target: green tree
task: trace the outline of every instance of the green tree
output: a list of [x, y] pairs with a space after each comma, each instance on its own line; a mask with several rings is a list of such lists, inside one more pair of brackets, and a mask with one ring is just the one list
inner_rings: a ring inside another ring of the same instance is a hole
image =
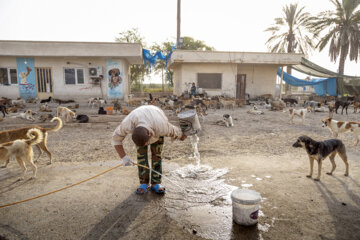
[[184, 38], [183, 36], [183, 43], [181, 47], [182, 50], [199, 50], [214, 51], [215, 49], [215, 48], [208, 46], [204, 43], [204, 41], [199, 40], [195, 40], [191, 37], [189, 37], [185, 36]]
[[[345, 59], [349, 56], [350, 60], [357, 62], [360, 52], [360, 12], [359, 8], [360, 2], [359, 0], [342, 0], [342, 2], [335, 0], [329, 0], [335, 5], [335, 10], [321, 12], [316, 16], [311, 18], [310, 26], [313, 32], [315, 37], [319, 37], [320, 39], [316, 46], [321, 52], [329, 44], [329, 54], [331, 61], [335, 62], [339, 58], [338, 74], [344, 74], [345, 64]], [[322, 34], [322, 37], [318, 36]]]
[[[140, 43], [145, 48], [146, 44], [143, 37], [139, 33], [137, 28], [134, 28], [129, 30], [125, 31], [119, 33], [119, 37], [115, 37], [115, 41], [125, 43]], [[133, 88], [135, 85], [135, 88], [139, 90], [141, 85], [141, 83], [144, 77], [148, 73], [146, 70], [144, 65], [130, 65], [130, 84]]]
[[[314, 47], [311, 34], [308, 27], [310, 15], [308, 12], [304, 12], [304, 7], [299, 8], [297, 3], [295, 4], [286, 5], [282, 10], [283, 16], [280, 18], [275, 18], [275, 23], [264, 31], [267, 32], [271, 32], [271, 37], [265, 42], [269, 50], [274, 53], [301, 53], [307, 55]], [[287, 73], [291, 74], [292, 70], [289, 65], [287, 68]], [[290, 86], [286, 83], [286, 92], [290, 91]]]
[[[203, 42], [205, 41], [195, 40], [191, 37], [183, 37], [184, 41], [181, 47], [181, 50], [202, 50], [214, 51], [215, 49], [216, 48], [208, 46]], [[171, 50], [173, 48], [171, 47], [176, 45], [174, 42], [166, 41], [160, 44], [155, 43], [151, 48], [152, 51], [160, 51], [164, 53], [164, 54], [168, 54]], [[155, 71], [164, 75], [165, 63], [165, 61], [157, 61], [157, 62], [155, 66]], [[170, 86], [173, 86], [173, 71], [169, 69], [168, 74], [166, 78]]]

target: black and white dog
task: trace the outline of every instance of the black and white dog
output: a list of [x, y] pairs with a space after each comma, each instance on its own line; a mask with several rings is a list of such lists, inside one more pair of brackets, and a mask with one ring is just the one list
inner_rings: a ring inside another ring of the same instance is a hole
[[224, 114], [223, 117], [223, 119], [225, 123], [226, 127], [232, 127], [234, 126], [232, 117], [230, 117], [232, 116], [228, 114]]
[[345, 146], [341, 140], [336, 139], [332, 139], [318, 142], [307, 136], [300, 136], [297, 140], [293, 145], [293, 147], [300, 148], [304, 148], [309, 156], [310, 164], [310, 173], [306, 177], [312, 178], [314, 161], [315, 159], [318, 163], [318, 176], [313, 180], [320, 181], [322, 161], [326, 159], [328, 155], [331, 162], [332, 166], [331, 172], [326, 173], [331, 176], [336, 167], [335, 160], [336, 153], [340, 156], [344, 162], [346, 167], [345, 176], [348, 176], [349, 172], [349, 165], [347, 161], [347, 158]]

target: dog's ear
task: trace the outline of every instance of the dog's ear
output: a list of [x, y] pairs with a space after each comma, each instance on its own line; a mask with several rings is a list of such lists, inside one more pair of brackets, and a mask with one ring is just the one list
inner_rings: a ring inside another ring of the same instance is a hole
[[108, 70], [110, 71], [108, 73], [110, 77], [112, 74], [112, 70]]

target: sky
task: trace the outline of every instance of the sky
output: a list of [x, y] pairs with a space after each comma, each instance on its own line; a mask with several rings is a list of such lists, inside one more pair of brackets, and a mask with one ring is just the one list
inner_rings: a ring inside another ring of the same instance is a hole
[[[165, 41], [176, 41], [177, 25], [177, 0], [69, 0], [0, 0], [0, 21], [2, 25], [0, 33], [0, 40], [29, 40], [64, 41], [113, 42], [116, 36], [121, 32], [136, 28], [144, 38], [147, 46], [156, 43], [160, 44]], [[255, 1], [243, 0], [181, 0], [181, 36], [190, 36], [197, 40], [204, 41], [206, 45], [213, 47], [218, 51], [267, 52], [266, 41], [271, 35], [263, 31], [273, 24], [275, 18], [282, 16], [282, 9], [285, 5], [298, 2], [299, 6], [305, 6], [305, 11], [314, 15], [322, 11], [335, 9], [333, 5], [329, 0], [259, 0]], [[312, 52], [308, 58], [317, 64], [333, 71], [337, 71], [339, 62], [331, 63], [328, 54], [327, 46], [321, 53], [317, 51]], [[345, 74], [360, 76], [359, 63], [351, 62], [347, 60], [345, 64]]]

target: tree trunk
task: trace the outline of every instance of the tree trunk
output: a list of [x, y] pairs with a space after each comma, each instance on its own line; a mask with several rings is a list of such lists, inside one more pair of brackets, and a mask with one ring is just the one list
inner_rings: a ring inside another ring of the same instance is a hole
[[[293, 47], [294, 37], [293, 33], [289, 33], [288, 38], [287, 36], [288, 44], [288, 53], [293, 53], [294, 51]], [[285, 85], [285, 95], [290, 95], [291, 93], [291, 84], [290, 86], [287, 82]], [[286, 71], [290, 76], [292, 72], [292, 70], [291, 66], [287, 66], [287, 71]]]
[[[347, 56], [349, 45], [344, 45], [346, 46], [341, 47], [341, 50], [339, 64], [338, 73], [342, 75], [344, 74], [345, 61]], [[343, 79], [342, 77], [338, 77], [337, 79], [337, 83], [338, 87], [337, 86], [338, 92], [338, 94], [343, 95], [344, 93], [344, 88]]]

